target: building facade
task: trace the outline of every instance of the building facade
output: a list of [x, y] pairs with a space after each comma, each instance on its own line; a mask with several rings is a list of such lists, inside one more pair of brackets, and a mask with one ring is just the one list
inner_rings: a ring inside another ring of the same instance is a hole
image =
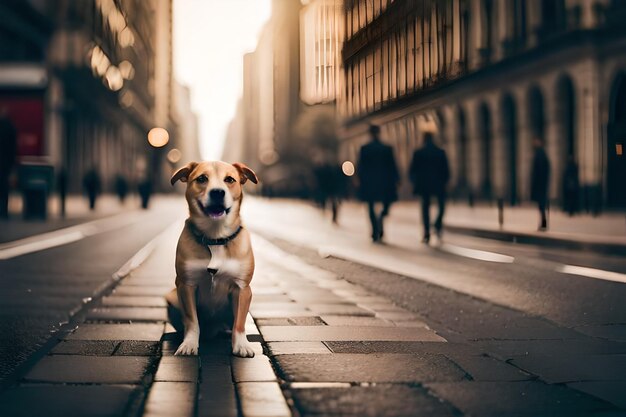
[[93, 168], [98, 172], [105, 191], [111, 191], [116, 177], [121, 175], [133, 184], [146, 175], [159, 187], [165, 174], [162, 169], [167, 149], [152, 149], [147, 142], [147, 132], [154, 126], [165, 127], [170, 133], [170, 147], [176, 145], [177, 130], [173, 100], [171, 1], [115, 0], [6, 0], [0, 7], [3, 18], [0, 24], [0, 49], [5, 52], [0, 57], [0, 105], [9, 107], [9, 115], [18, 128], [19, 157], [22, 162], [35, 161], [54, 166], [56, 174], [65, 171], [69, 192], [81, 191], [84, 174]]
[[618, 1], [562, 0], [344, 0], [346, 38], [342, 52], [344, 75], [339, 107], [344, 123], [340, 133], [342, 158], [355, 160], [360, 146], [367, 140], [368, 124], [380, 124], [384, 139], [393, 145], [405, 180], [401, 194], [407, 198], [411, 191], [406, 175], [413, 150], [420, 146], [422, 133], [434, 124], [451, 161], [452, 181], [451, 188], [456, 195], [489, 199], [502, 198], [514, 205], [529, 198], [532, 139], [537, 136], [545, 141], [552, 168], [550, 197], [557, 202], [561, 197], [562, 174], [569, 158], [577, 160], [584, 204], [589, 209], [598, 210], [600, 206], [622, 208], [626, 206], [626, 160], [623, 155], [625, 108], [626, 34], [624, 30], [624, 3]]

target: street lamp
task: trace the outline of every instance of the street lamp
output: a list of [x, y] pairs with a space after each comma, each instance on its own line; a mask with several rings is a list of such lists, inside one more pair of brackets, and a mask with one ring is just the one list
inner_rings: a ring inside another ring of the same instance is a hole
[[166, 145], [169, 141], [169, 134], [165, 128], [156, 127], [151, 129], [148, 133], [148, 141], [150, 145], [156, 148], [160, 148]]

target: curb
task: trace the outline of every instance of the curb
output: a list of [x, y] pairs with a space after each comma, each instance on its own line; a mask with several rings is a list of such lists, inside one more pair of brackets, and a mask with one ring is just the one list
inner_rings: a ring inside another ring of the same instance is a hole
[[458, 226], [444, 225], [445, 230], [452, 233], [462, 234], [477, 237], [497, 240], [509, 242], [545, 246], [553, 248], [574, 250], [589, 251], [600, 254], [611, 255], [618, 255], [622, 256], [626, 255], [626, 244], [605, 242], [576, 240], [560, 237], [545, 235], [540, 236], [536, 234], [530, 233], [501, 230], [497, 230]]

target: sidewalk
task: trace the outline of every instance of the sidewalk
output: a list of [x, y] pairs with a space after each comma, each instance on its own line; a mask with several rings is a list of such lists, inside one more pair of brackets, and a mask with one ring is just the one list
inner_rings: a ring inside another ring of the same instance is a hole
[[[455, 233], [506, 241], [569, 249], [589, 250], [601, 253], [622, 255], [626, 255], [626, 213], [604, 213], [596, 217], [586, 214], [581, 214], [571, 217], [557, 209], [549, 211], [549, 231], [539, 232], [537, 228], [539, 220], [538, 212], [534, 206], [505, 207], [503, 226], [499, 226], [497, 205], [477, 205], [470, 207], [466, 204], [451, 202], [446, 205], [444, 224], [446, 230]], [[389, 219], [417, 227], [421, 236], [421, 207], [419, 201], [400, 201], [392, 206]], [[362, 202], [348, 201], [343, 204], [340, 210], [362, 214]], [[431, 219], [436, 215], [436, 201], [431, 204]]]
[[[473, 207], [453, 202], [447, 205], [444, 223], [447, 231], [493, 239], [575, 249], [588, 249], [611, 254], [626, 254], [626, 213], [604, 213], [596, 217], [586, 214], [579, 214], [571, 217], [557, 208], [549, 211], [549, 230], [545, 232], [538, 232], [539, 215], [537, 209], [532, 206], [511, 207], [505, 206], [503, 212], [503, 226], [499, 225], [497, 205], [477, 205]], [[392, 216], [421, 224], [421, 208], [418, 202], [399, 202], [392, 207]], [[431, 210], [436, 210], [436, 204], [431, 204]]]
[[[56, 335], [56, 340], [14, 386], [0, 394], [0, 416], [193, 416], [274, 417], [326, 415], [357, 416], [449, 416], [622, 415], [623, 398], [626, 344], [614, 339], [593, 338], [538, 318], [418, 281], [340, 260], [320, 258], [316, 252], [252, 235], [257, 267], [252, 286], [254, 295], [247, 327], [248, 338], [255, 345], [256, 355], [252, 360], [232, 357], [228, 338], [201, 343], [200, 356], [172, 356], [181, 340], [168, 323], [163, 295], [173, 287], [175, 245], [182, 223], [177, 223], [164, 232], [159, 239], [132, 258], [120, 271], [138, 263], [153, 250], [141, 265], [130, 273], [120, 272], [121, 280], [108, 295], [88, 305], [73, 327]], [[403, 301], [392, 293], [402, 293]]]
[[[119, 199], [111, 194], [105, 194], [100, 196], [97, 201], [95, 210], [91, 211], [89, 208], [87, 198], [81, 195], [72, 195], [67, 197], [66, 204], [66, 216], [61, 218], [59, 198], [55, 195], [51, 196], [48, 203], [48, 220], [23, 220], [22, 215], [22, 203], [21, 196], [15, 193], [10, 196], [9, 207], [9, 220], [0, 219], [0, 244], [71, 226], [87, 221], [99, 219], [120, 213], [140, 209], [139, 197], [132, 195], [128, 196], [124, 204], [120, 203]], [[163, 197], [155, 195], [151, 204]]]

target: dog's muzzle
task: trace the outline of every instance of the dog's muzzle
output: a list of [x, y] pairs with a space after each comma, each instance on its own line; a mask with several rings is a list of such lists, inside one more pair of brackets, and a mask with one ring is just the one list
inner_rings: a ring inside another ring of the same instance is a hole
[[231, 207], [226, 207], [222, 204], [211, 204], [205, 205], [199, 200], [197, 200], [198, 205], [202, 211], [204, 215], [213, 218], [220, 218], [230, 213]]

